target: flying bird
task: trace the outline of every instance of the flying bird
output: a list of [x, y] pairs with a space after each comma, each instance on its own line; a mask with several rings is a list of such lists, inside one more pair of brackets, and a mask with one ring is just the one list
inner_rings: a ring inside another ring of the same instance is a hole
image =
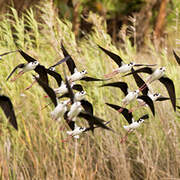
[[165, 67], [161, 67], [157, 69], [154, 69], [148, 67], [142, 68], [141, 68], [125, 75], [123, 76], [127, 76], [129, 75], [139, 73], [147, 73], [151, 75], [149, 76], [144, 84], [144, 85], [141, 86], [140, 91], [141, 91], [146, 88], [147, 88], [147, 86], [151, 83], [156, 80], [158, 80], [165, 86], [167, 90], [172, 104], [175, 112], [176, 110], [176, 96], [175, 89], [173, 81], [169, 78], [165, 76]]
[[14, 110], [13, 105], [9, 97], [2, 95], [0, 95], [0, 105], [2, 109], [4, 112], [4, 113], [11, 124], [16, 130], [18, 130], [18, 126]]
[[86, 82], [93, 81], [104, 81], [107, 79], [99, 79], [87, 76], [84, 76], [87, 74], [87, 70], [78, 71], [74, 61], [70, 55], [69, 55], [67, 51], [63, 45], [63, 43], [61, 43], [61, 48], [65, 57], [68, 56], [70, 57], [66, 63], [71, 74], [71, 75], [72, 76], [68, 77], [68, 81], [73, 82], [79, 80], [88, 81]]
[[[140, 91], [139, 90], [131, 91], [129, 89], [127, 83], [123, 82], [113, 82], [115, 83], [110, 83], [102, 85], [101, 87], [108, 86], [116, 87], [120, 88], [123, 93], [124, 93], [125, 97], [126, 98], [123, 98], [122, 102], [122, 106], [124, 107], [134, 100], [136, 99], [140, 99], [144, 101], [150, 108], [153, 114], [154, 115], [155, 115], [155, 111], [153, 101], [146, 95], [141, 95], [141, 96], [139, 95]], [[120, 112], [124, 109], [122, 108], [118, 110], [120, 111], [118, 112]]]
[[[144, 120], [149, 118], [149, 116], [150, 115], [146, 114], [142, 116], [136, 121], [135, 121], [133, 117], [132, 113], [133, 112], [129, 113], [129, 110], [125, 108], [124, 107], [122, 112], [121, 112], [124, 117], [127, 121], [129, 125], [127, 125], [123, 126], [126, 131], [127, 129], [127, 133], [125, 137], [123, 138], [122, 138], [121, 142], [124, 142], [126, 139], [129, 133], [136, 129], [136, 128], [140, 127], [140, 126], [144, 121]], [[107, 105], [114, 109], [118, 111], [118, 110], [122, 108], [121, 106], [120, 108], [120, 106], [108, 103], [105, 104]]]
[[110, 57], [119, 67], [112, 72], [112, 73], [105, 75], [103, 75], [107, 78], [109, 78], [119, 73], [126, 73], [131, 70], [132, 67], [137, 66], [154, 66], [157, 64], [152, 65], [142, 64], [137, 64], [133, 62], [128, 63], [130, 64], [125, 64], [121, 57], [111, 52], [106, 49], [105, 49], [99, 45], [97, 46]]

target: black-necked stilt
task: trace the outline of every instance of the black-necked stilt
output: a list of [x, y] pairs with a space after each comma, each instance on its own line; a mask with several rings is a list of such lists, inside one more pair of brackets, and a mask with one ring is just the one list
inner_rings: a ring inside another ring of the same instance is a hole
[[9, 121], [16, 130], [18, 130], [18, 125], [16, 119], [15, 113], [14, 110], [13, 105], [9, 97], [2, 95], [0, 95], [0, 105], [2, 109], [4, 112], [4, 113]]
[[[68, 125], [69, 125], [72, 131], [67, 131], [67, 134], [73, 137], [78, 139], [81, 134], [91, 130], [93, 133], [94, 129], [101, 127], [99, 126], [94, 126], [85, 128], [87, 127], [80, 127], [76, 125], [74, 121], [70, 121]], [[104, 125], [107, 125], [110, 121], [106, 122], [105, 121]]]
[[[121, 139], [123, 140], [120, 142], [123, 142], [127, 137], [128, 133], [133, 131], [135, 129], [139, 127], [144, 121], [144, 120], [149, 118], [149, 116], [150, 115], [146, 114], [141, 117], [136, 121], [135, 122], [132, 114], [132, 113], [133, 112], [129, 113], [129, 110], [125, 108], [123, 108], [122, 112], [121, 112], [124, 117], [127, 121], [129, 125], [127, 125], [123, 126], [126, 131], [127, 129], [127, 133], [125, 137]], [[118, 110], [122, 108], [121, 106], [120, 108], [120, 106], [108, 103], [105, 103], [109, 106], [114, 109], [118, 111]]]
[[132, 67], [137, 66], [154, 66], [157, 64], [151, 65], [141, 64], [137, 64], [133, 62], [128, 63], [130, 64], [125, 64], [120, 56], [117, 55], [98, 45], [98, 47], [110, 57], [110, 58], [120, 67], [116, 69], [111, 73], [104, 76], [107, 78], [109, 78], [119, 73], [126, 73], [130, 71]]
[[6, 80], [8, 80], [17, 69], [22, 69], [12, 81], [14, 81], [19, 77], [26, 72], [33, 70], [38, 66], [39, 62], [37, 61], [33, 62], [30, 62], [26, 64], [24, 63], [22, 63], [16, 66], [9, 75]]
[[[124, 107], [134, 100], [137, 99], [141, 99], [146, 102], [146, 103], [150, 108], [154, 116], [155, 112], [154, 107], [154, 105], [151, 99], [146, 95], [147, 96], [143, 95], [141, 96], [139, 95], [140, 91], [139, 90], [131, 91], [129, 89], [127, 83], [123, 82], [113, 82], [115, 83], [110, 83], [102, 85], [101, 87], [106, 86], [110, 86], [117, 87], [121, 89], [125, 96], [125, 97], [122, 101], [122, 106]], [[124, 109], [122, 108], [118, 110], [120, 111], [118, 112], [120, 112]]]
[[173, 53], [176, 60], [179, 65], [180, 65], [180, 58], [173, 49]]
[[[51, 70], [53, 68], [49, 67], [51, 68], [45, 68], [45, 66], [41, 65], [38, 61], [23, 51], [21, 50], [19, 50], [20, 53], [23, 57], [28, 63], [28, 64], [30, 63], [34, 64], [37, 63], [37, 65], [33, 68], [31, 69], [34, 70], [37, 74], [38, 72], [39, 77], [43, 82], [48, 84], [48, 74], [54, 77], [58, 84], [58, 86], [60, 82], [61, 84], [61, 76], [60, 74], [56, 72]], [[68, 60], [68, 59], [66, 56], [65, 58], [59, 61], [59, 62], [52, 66], [52, 67], [56, 67], [55, 66], [60, 64]], [[27, 89], [28, 89], [36, 82], [34, 81], [30, 87], [26, 88]]]
[[[107, 126], [105, 125], [111, 121], [106, 122], [106, 121], [98, 117], [86, 112], [80, 112], [78, 116], [79, 117], [86, 119], [88, 122], [90, 130], [91, 130], [93, 131], [95, 127], [100, 127], [104, 129], [109, 130], [113, 132], [114, 132], [114, 130]], [[95, 125], [97, 126], [94, 126]]]
[[154, 70], [154, 69], [148, 67], [142, 68], [134, 71], [123, 76], [126, 76], [137, 73], [147, 73], [151, 75], [147, 78], [146, 84], [145, 82], [144, 85], [141, 86], [140, 91], [144, 90], [143, 89], [147, 88], [147, 86], [151, 83], [156, 80], [159, 80], [166, 88], [168, 92], [169, 96], [171, 100], [172, 106], [173, 104], [174, 111], [176, 111], [176, 97], [174, 84], [172, 80], [164, 75], [165, 73], [165, 67], [162, 67]]
[[87, 76], [84, 76], [88, 73], [87, 72], [86, 70], [79, 71], [81, 72], [78, 71], [74, 61], [65, 48], [61, 42], [61, 48], [65, 57], [68, 56], [70, 56], [70, 57], [66, 63], [71, 74], [71, 75], [72, 76], [68, 77], [68, 81], [73, 82], [79, 80], [88, 81], [86, 82], [91, 81], [104, 81], [107, 79], [100, 79]]

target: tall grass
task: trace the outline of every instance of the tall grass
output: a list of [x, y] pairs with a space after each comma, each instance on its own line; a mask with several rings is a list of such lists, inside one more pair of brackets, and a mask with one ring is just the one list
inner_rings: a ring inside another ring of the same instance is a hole
[[[137, 119], [145, 113], [149, 113], [150, 117], [138, 130], [130, 134], [126, 143], [120, 145], [120, 140], [126, 133], [122, 126], [127, 123], [122, 116], [105, 105], [105, 101], [121, 105], [122, 94], [119, 90], [111, 88], [99, 88], [102, 82], [82, 83], [88, 95], [87, 98], [94, 106], [95, 115], [111, 121], [110, 125], [119, 135], [103, 130], [95, 130], [94, 135], [90, 133], [83, 134], [79, 140], [70, 139], [63, 144], [62, 140], [68, 137], [65, 131], [69, 129], [63, 120], [59, 123], [53, 121], [50, 116], [50, 113], [53, 108], [51, 105], [45, 109], [41, 110], [50, 100], [44, 97], [44, 92], [37, 84], [27, 91], [23, 90], [32, 83], [32, 72], [26, 73], [18, 80], [14, 83], [5, 80], [13, 67], [25, 61], [18, 53], [14, 53], [3, 58], [1, 62], [1, 74], [0, 78], [2, 93], [11, 97], [15, 110], [19, 127], [19, 132], [15, 131], [9, 124], [1, 110], [0, 114], [1, 119], [0, 154], [0, 179], [90, 179], [154, 179], [180, 179], [180, 133], [179, 114], [173, 112], [172, 105], [168, 102], [160, 102], [155, 104], [156, 112], [156, 117], [153, 117], [149, 109], [145, 108], [140, 109], [134, 113], [134, 118]], [[180, 97], [179, 91], [180, 87], [178, 81], [180, 77], [178, 73], [179, 69], [170, 51], [170, 55], [162, 51], [158, 53], [152, 44], [148, 42], [148, 47], [145, 53], [138, 54], [131, 45], [127, 36], [126, 39], [125, 51], [116, 48], [111, 42], [111, 38], [106, 32], [106, 25], [101, 18], [92, 13], [89, 18], [94, 25], [94, 32], [77, 41], [72, 31], [72, 24], [66, 20], [62, 20], [58, 19], [51, 3], [46, 4], [41, 6], [43, 10], [40, 16], [30, 9], [20, 18], [12, 7], [10, 13], [5, 15], [0, 23], [0, 48], [1, 52], [22, 48], [23, 50], [39, 60], [39, 62], [48, 67], [63, 57], [60, 47], [60, 42], [63, 40], [65, 46], [75, 61], [78, 69], [87, 69], [90, 76], [101, 78], [103, 74], [111, 72], [116, 66], [95, 44], [98, 44], [120, 55], [126, 62], [130, 62], [133, 58], [136, 62], [156, 63], [167, 67], [167, 75], [174, 80], [176, 88], [177, 97]], [[137, 88], [134, 81], [132, 81], [132, 77], [122, 78], [120, 74], [110, 81], [126, 81], [133, 90]], [[167, 95], [165, 88], [158, 82], [154, 82], [151, 87], [156, 91], [161, 92], [164, 96]], [[63, 75], [62, 66], [58, 66], [57, 71]], [[84, 120], [78, 120], [78, 124], [83, 124]], [[50, 85], [55, 86], [55, 82], [52, 80]], [[60, 131], [60, 126], [66, 129]], [[21, 96], [22, 92], [26, 96]], [[128, 108], [133, 107], [130, 104]]]

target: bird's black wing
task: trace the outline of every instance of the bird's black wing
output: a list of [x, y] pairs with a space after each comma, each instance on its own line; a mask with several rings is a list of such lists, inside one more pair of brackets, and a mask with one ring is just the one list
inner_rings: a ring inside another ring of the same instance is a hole
[[37, 74], [38, 72], [39, 78], [42, 82], [47, 84], [48, 86], [49, 82], [48, 79], [47, 70], [44, 66], [39, 64], [39, 66], [38, 64], [34, 70]]
[[86, 112], [93, 115], [93, 106], [89, 101], [85, 100], [81, 100], [80, 103], [81, 101], [81, 106], [83, 107]]
[[145, 95], [141, 95], [143, 96], [138, 96], [137, 98], [142, 100], [148, 105], [151, 110], [153, 114], [154, 115], [155, 115], [155, 111], [154, 104], [152, 100], [149, 96]]
[[128, 73], [122, 76], [124, 77], [130, 75], [134, 73], [145, 73], [152, 74], [154, 72], [152, 68], [148, 67], [145, 67], [141, 68], [137, 70], [136, 70], [133, 72]]
[[169, 97], [165, 97], [161, 96], [157, 98], [156, 101], [161, 101], [170, 100], [170, 98]]
[[123, 61], [120, 56], [117, 55], [105, 49], [99, 45], [97, 46], [106, 53], [109, 57], [113, 59], [116, 64], [120, 67], [122, 66], [122, 63]]
[[128, 87], [127, 83], [123, 82], [113, 82], [115, 83], [111, 83], [105, 84], [99, 87], [109, 86], [116, 87], [120, 88], [122, 92], [123, 92], [125, 96], [128, 94]]
[[20, 63], [22, 64], [17, 65], [12, 71], [9, 75], [6, 80], [8, 80], [12, 75], [18, 68], [22, 68], [26, 65], [24, 63]]
[[0, 54], [0, 56], [8, 55], [8, 54], [19, 51], [17, 50], [13, 50], [15, 51], [11, 51]]
[[60, 74], [56, 72], [49, 69], [46, 69], [47, 74], [48, 74], [53, 77], [54, 77], [54, 78], [56, 81], [59, 87], [60, 87], [62, 82], [62, 78]]
[[107, 81], [109, 79], [100, 79], [86, 76], [82, 78], [79, 80], [88, 81], [86, 82], [91, 81]]
[[69, 56], [68, 62], [67, 60], [66, 63], [70, 72], [72, 73], [70, 74], [74, 74], [74, 69], [75, 71], [76, 66], [73, 59], [72, 58], [68, 53], [62, 43], [61, 44], [61, 48], [65, 57]]
[[28, 63], [38, 61], [24, 52], [25, 51], [20, 50], [19, 51], [20, 53], [23, 57]]
[[149, 118], [149, 116], [150, 115], [146, 114], [144, 115], [137, 120], [138, 123], [141, 119], [145, 119], [144, 120]]
[[[132, 74], [135, 80], [138, 87], [141, 88], [145, 83], [143, 79], [136, 73], [133, 73], [135, 71], [133, 67], [131, 70], [131, 71], [133, 74]], [[143, 95], [147, 95], [149, 90], [149, 88], [147, 86], [147, 84], [145, 89], [144, 87], [142, 91]]]
[[16, 119], [15, 113], [13, 107], [13, 105], [9, 97], [2, 95], [0, 97], [0, 105], [6, 116], [9, 121], [16, 130], [18, 130], [18, 125]]
[[87, 120], [90, 127], [94, 127], [92, 126], [96, 125], [104, 129], [114, 131], [103, 123], [106, 122], [102, 119], [98, 117], [94, 116], [91, 114], [84, 112], [80, 112], [78, 116], [79, 117], [81, 117]]
[[49, 67], [48, 69], [55, 68], [56, 66], [61, 64], [67, 61], [70, 57], [71, 56], [68, 56], [64, 58], [59, 61], [55, 64]]
[[82, 92], [80, 91], [83, 91], [83, 89], [82, 85], [78, 84], [74, 84], [76, 85], [73, 85], [72, 89]]
[[51, 87], [47, 86], [49, 85], [47, 84], [40, 79], [34, 76], [39, 85], [40, 85], [50, 98], [54, 105], [56, 107], [58, 103], [57, 102], [56, 95], [54, 91]]
[[180, 57], [176, 54], [174, 50], [173, 49], [173, 53], [176, 60], [179, 65], [180, 65]]
[[120, 107], [120, 106], [108, 103], [106, 103], [107, 105], [116, 110], [118, 110], [122, 108], [123, 109], [121, 113], [122, 113], [122, 114], [129, 124], [133, 123], [132, 122], [133, 117], [132, 112], [129, 112], [129, 110], [125, 108]]
[[60, 99], [66, 97], [70, 97], [69, 93], [66, 93], [62, 95], [57, 98]]
[[164, 84], [167, 90], [173, 106], [175, 112], [176, 110], [176, 97], [174, 84], [172, 80], [167, 77], [161, 77], [159, 80], [160, 82]]

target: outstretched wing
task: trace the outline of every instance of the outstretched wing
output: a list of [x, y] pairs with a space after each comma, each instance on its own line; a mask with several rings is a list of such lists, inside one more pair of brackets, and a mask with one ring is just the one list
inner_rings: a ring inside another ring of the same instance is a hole
[[62, 43], [61, 44], [61, 48], [65, 57], [69, 56], [68, 62], [67, 60], [66, 63], [70, 72], [72, 73], [70, 74], [74, 74], [74, 73], [76, 66], [73, 59], [72, 58], [68, 53]]
[[[135, 80], [138, 87], [141, 88], [145, 83], [143, 79], [136, 73], [133, 73], [135, 71], [134, 68], [131, 69], [132, 73], [134, 74], [132, 74]], [[147, 84], [145, 89], [144, 87], [142, 91], [143, 95], [147, 95], [149, 90], [149, 88], [147, 86]]]
[[86, 112], [93, 115], [93, 106], [89, 101], [85, 100], [81, 100], [80, 103], [81, 101], [81, 106], [83, 107]]
[[127, 83], [123, 82], [113, 82], [115, 83], [111, 83], [105, 84], [99, 87], [109, 86], [116, 87], [120, 88], [122, 92], [123, 92], [125, 96], [128, 94], [128, 87]]
[[92, 114], [87, 113], [83, 112], [80, 112], [78, 116], [79, 117], [81, 117], [87, 120], [89, 125], [91, 126], [89, 127], [94, 127], [92, 126], [96, 125], [104, 129], [114, 131], [103, 123], [106, 122], [102, 119], [92, 115]]
[[108, 103], [106, 103], [107, 105], [116, 110], [118, 110], [122, 108], [123, 109], [121, 113], [122, 113], [122, 114], [129, 124], [133, 123], [132, 122], [133, 117], [132, 112], [129, 112], [129, 110], [125, 108], [120, 107], [120, 106]]
[[54, 77], [59, 87], [60, 87], [62, 82], [62, 78], [60, 74], [56, 72], [49, 69], [46, 69], [46, 71], [50, 76]]
[[173, 53], [176, 60], [179, 65], [180, 65], [180, 57], [176, 54], [174, 50], [173, 49]]
[[71, 56], [68, 56], [64, 58], [59, 61], [55, 64], [49, 67], [48, 69], [55, 68], [56, 66], [61, 64], [67, 61], [70, 57]]
[[2, 95], [0, 97], [0, 105], [5, 114], [9, 121], [16, 130], [18, 130], [18, 125], [16, 119], [15, 113], [14, 112], [13, 105], [9, 97]]
[[143, 96], [138, 96], [137, 98], [142, 100], [148, 105], [151, 110], [153, 114], [154, 115], [155, 115], [155, 111], [154, 104], [152, 100], [149, 96], [145, 95], [141, 95]]
[[5, 55], [7, 55], [14, 52], [17, 52], [19, 50], [13, 50], [15, 51], [11, 51], [0, 54], [0, 58], [1, 57]]
[[122, 66], [123, 61], [120, 56], [117, 55], [105, 49], [99, 45], [97, 46], [102, 50], [111, 58], [112, 58], [112, 59], [119, 67]]
[[23, 57], [28, 63], [38, 61], [24, 52], [25, 51], [20, 50], [19, 51], [20, 53]]
[[17, 65], [12, 71], [9, 75], [6, 80], [8, 80], [12, 75], [18, 68], [23, 68], [25, 64], [22, 63], [22, 64]]
[[176, 97], [174, 84], [172, 80], [167, 77], [161, 77], [159, 80], [160, 82], [164, 84], [167, 90], [173, 106], [175, 112], [176, 110]]
[[50, 98], [54, 105], [56, 107], [58, 103], [57, 102], [56, 95], [54, 91], [51, 87], [47, 86], [49, 85], [45, 83], [40, 79], [34, 76], [39, 85], [40, 85]]
[[79, 80], [83, 80], [88, 82], [89, 81], [107, 81], [109, 79], [100, 79], [86, 76], [82, 78]]
[[136, 73], [145, 73], [152, 74], [153, 73], [153, 69], [149, 67], [144, 67], [142, 68], [141, 68], [137, 70], [136, 70], [133, 72], [128, 73], [124, 75], [123, 76], [123, 77]]

